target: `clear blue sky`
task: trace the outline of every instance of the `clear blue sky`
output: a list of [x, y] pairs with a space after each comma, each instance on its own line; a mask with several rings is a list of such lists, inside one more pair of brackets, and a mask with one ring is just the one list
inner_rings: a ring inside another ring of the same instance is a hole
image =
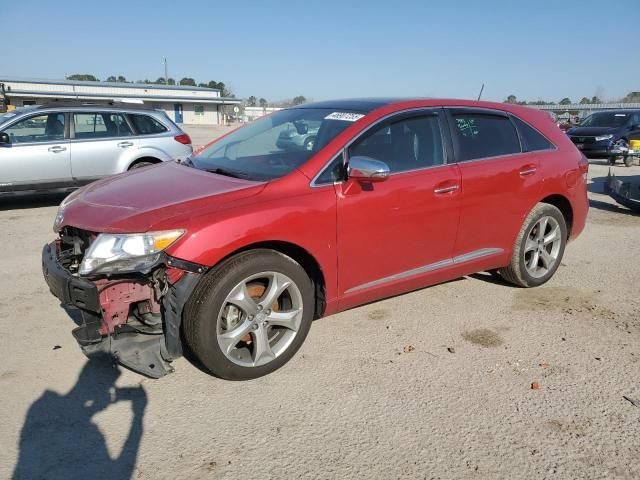
[[169, 75], [177, 79], [190, 75], [200, 82], [212, 79], [228, 83], [239, 98], [253, 95], [275, 101], [301, 94], [315, 100], [356, 96], [429, 96], [467, 98], [476, 97], [482, 83], [486, 84], [484, 98], [502, 101], [511, 93], [520, 99], [557, 101], [566, 95], [574, 99], [600, 94], [606, 99], [620, 98], [631, 90], [640, 91], [640, 0], [579, 1], [569, 0], [466, 0], [452, 1], [367, 0], [174, 1], [152, 0], [55, 1], [35, 0], [0, 0], [1, 75], [58, 78], [74, 73], [91, 73], [102, 79], [119, 73], [132, 80], [163, 76], [162, 56], [168, 57]]

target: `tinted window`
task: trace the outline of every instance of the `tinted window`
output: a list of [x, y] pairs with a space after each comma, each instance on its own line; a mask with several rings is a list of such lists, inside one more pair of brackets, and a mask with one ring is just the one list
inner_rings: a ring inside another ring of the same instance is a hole
[[150, 116], [146, 115], [138, 114], [130, 114], [128, 115], [136, 130], [140, 135], [144, 135], [161, 133], [167, 131], [167, 128], [159, 122]]
[[34, 116], [20, 121], [3, 130], [9, 135], [12, 143], [43, 142], [56, 141], [64, 139], [65, 126], [64, 121], [64, 114], [60, 113], [49, 114]]
[[133, 134], [125, 120], [123, 115], [116, 113], [74, 113], [75, 134], [75, 138], [80, 139], [90, 139], [129, 136]]
[[343, 155], [341, 154], [334, 159], [331, 163], [321, 174], [316, 180], [315, 185], [332, 184], [336, 182], [342, 181], [346, 179], [346, 168], [345, 170]]
[[457, 155], [459, 161], [463, 161], [475, 159], [520, 153], [520, 145], [516, 130], [509, 118], [495, 115], [471, 113], [473, 114], [454, 114], [454, 133], [458, 148]]
[[349, 156], [364, 156], [379, 160], [387, 164], [391, 172], [400, 172], [444, 164], [443, 147], [438, 117], [434, 115], [428, 116], [418, 116], [384, 123], [368, 132], [351, 146], [349, 150]]
[[540, 133], [528, 124], [516, 117], [512, 117], [515, 123], [519, 132], [522, 145], [522, 150], [525, 152], [529, 152], [555, 149], [554, 145], [550, 142]]

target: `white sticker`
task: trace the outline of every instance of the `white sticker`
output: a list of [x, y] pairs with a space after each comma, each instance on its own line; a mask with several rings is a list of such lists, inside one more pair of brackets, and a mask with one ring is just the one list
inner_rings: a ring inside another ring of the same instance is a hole
[[326, 120], [339, 120], [343, 121], [354, 122], [364, 117], [366, 115], [357, 113], [345, 112], [335, 112], [330, 114], [325, 117]]
[[620, 117], [625, 117], [628, 115], [626, 114], [616, 114], [613, 116]]

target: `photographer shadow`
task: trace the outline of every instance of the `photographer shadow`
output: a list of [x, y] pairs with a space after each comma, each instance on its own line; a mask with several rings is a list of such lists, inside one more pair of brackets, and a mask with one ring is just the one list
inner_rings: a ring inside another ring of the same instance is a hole
[[[18, 461], [13, 474], [13, 480], [32, 479], [90, 479], [111, 478], [130, 479], [134, 471], [143, 430], [143, 417], [147, 402], [147, 397], [143, 387], [121, 388], [115, 386], [115, 382], [121, 374], [120, 370], [105, 359], [88, 360], [73, 387], [65, 396], [48, 390], [30, 406], [21, 432]], [[118, 457], [113, 459], [109, 453], [104, 436], [91, 418], [111, 405], [122, 401], [130, 401], [133, 415], [127, 438]]]

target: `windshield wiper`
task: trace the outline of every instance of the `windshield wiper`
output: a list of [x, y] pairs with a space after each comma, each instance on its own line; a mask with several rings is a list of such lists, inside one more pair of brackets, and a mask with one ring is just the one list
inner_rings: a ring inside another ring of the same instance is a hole
[[248, 178], [248, 175], [244, 173], [235, 171], [228, 170], [221, 168], [213, 168], [209, 169], [205, 169], [205, 171], [234, 178], [239, 178], [244, 179]]

